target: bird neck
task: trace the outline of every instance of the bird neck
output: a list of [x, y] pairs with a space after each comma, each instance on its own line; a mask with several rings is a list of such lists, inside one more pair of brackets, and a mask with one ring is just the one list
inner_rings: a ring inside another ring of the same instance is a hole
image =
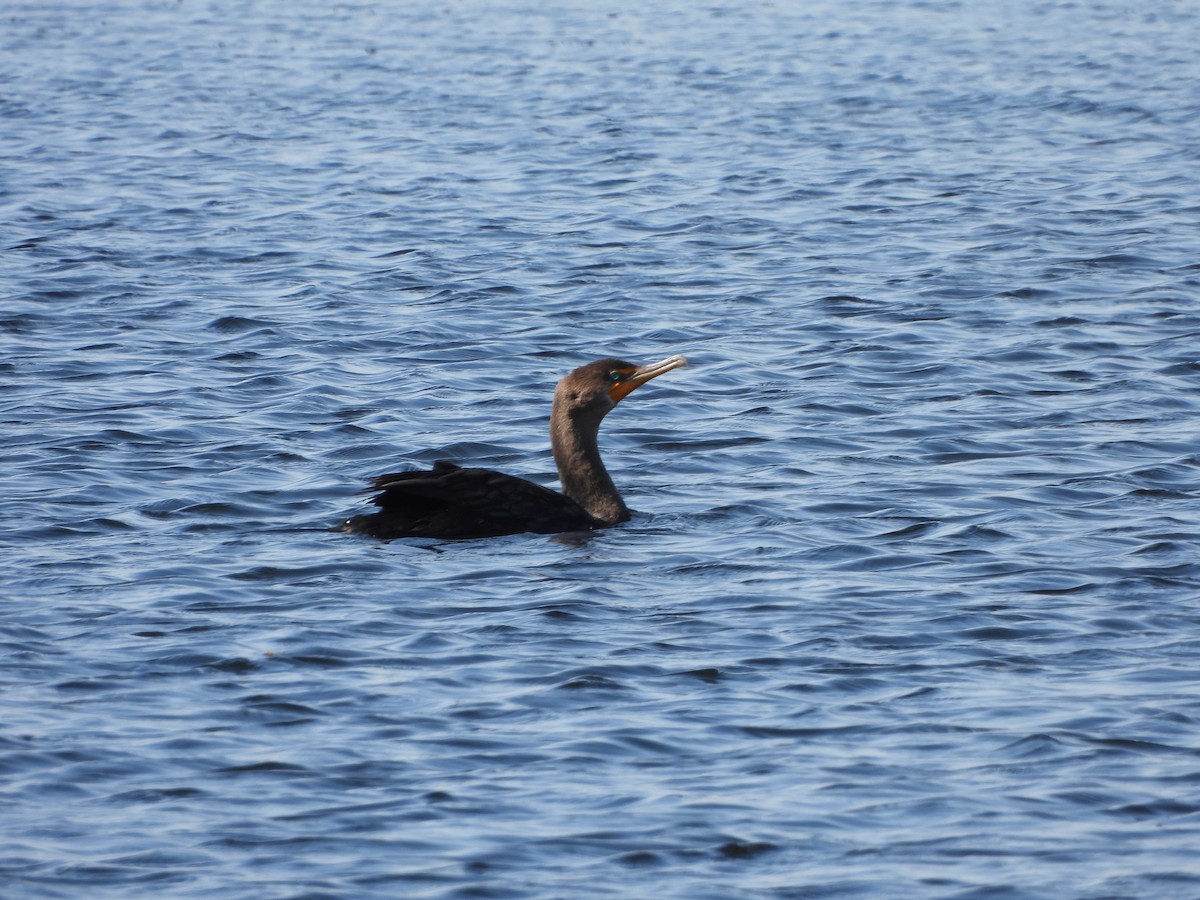
[[584, 508], [592, 517], [605, 524], [612, 524], [630, 519], [630, 513], [602, 462], [598, 446], [598, 429], [604, 414], [570, 408], [556, 398], [551, 419], [551, 444], [563, 493]]

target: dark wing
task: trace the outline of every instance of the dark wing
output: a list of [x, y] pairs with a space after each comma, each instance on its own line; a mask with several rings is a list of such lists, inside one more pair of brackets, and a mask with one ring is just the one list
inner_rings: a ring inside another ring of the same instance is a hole
[[455, 538], [472, 538], [525, 532], [552, 533], [592, 529], [600, 525], [576, 503], [565, 496], [535, 483], [488, 469], [461, 467], [441, 460], [431, 470], [390, 473], [373, 479], [369, 490], [376, 492], [370, 501], [380, 508], [378, 512], [354, 517], [343, 524], [342, 529], [385, 539], [408, 536]]

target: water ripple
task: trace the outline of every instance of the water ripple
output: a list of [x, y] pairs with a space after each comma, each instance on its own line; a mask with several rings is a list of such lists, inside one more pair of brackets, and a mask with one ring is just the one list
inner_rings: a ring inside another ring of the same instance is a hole
[[[7, 795], [0, 882], [12, 896], [630, 897], [1189, 896], [1200, 893], [1197, 842], [1198, 419], [1195, 212], [1197, 13], [1182, 4], [1134, 14], [1114, 3], [1026, 2], [967, 11], [942, 2], [593, 6], [299, 4], [238, 10], [124, 0], [78, 15], [40, 4], [12, 4], [0, 42], [0, 83], [22, 84], [0, 100], [3, 206], [0, 417], [7, 462], [0, 518], [6, 555], [1, 771]], [[680, 351], [695, 365], [638, 393], [605, 423], [604, 452], [635, 516], [621, 528], [580, 536], [368, 543], [328, 531], [358, 504], [364, 476], [448, 458], [554, 482], [545, 424], [553, 383], [572, 366], [604, 354], [652, 360]]]

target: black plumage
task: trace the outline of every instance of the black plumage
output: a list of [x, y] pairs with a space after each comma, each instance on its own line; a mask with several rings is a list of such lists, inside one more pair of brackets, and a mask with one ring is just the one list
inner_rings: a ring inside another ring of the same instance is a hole
[[429, 470], [394, 473], [372, 479], [370, 490], [377, 492], [371, 501], [380, 508], [379, 512], [349, 520], [347, 529], [384, 537], [412, 535], [451, 538], [482, 537], [524, 532], [551, 533], [592, 529], [601, 525], [578, 504], [564, 495], [530, 481], [489, 469], [460, 467], [448, 461], [439, 461]]
[[687, 362], [682, 356], [674, 356], [655, 364], [641, 367], [616, 359], [601, 360], [576, 369], [560, 381], [556, 389], [550, 423], [551, 443], [564, 493], [559, 493], [530, 481], [488, 469], [462, 467], [447, 461], [436, 462], [432, 469], [383, 474], [371, 480], [369, 490], [379, 511], [349, 518], [340, 529], [384, 539], [409, 536], [452, 538], [473, 538], [525, 532], [552, 533], [597, 529], [629, 519], [629, 512], [599, 457], [598, 430], [603, 418], [624, 397], [646, 381]]

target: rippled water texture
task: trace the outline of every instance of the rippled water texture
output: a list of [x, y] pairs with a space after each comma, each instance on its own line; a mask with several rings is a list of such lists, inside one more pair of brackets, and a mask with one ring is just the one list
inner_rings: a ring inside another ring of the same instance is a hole
[[[7, 2], [0, 10], [0, 427], [4, 563], [0, 713], [0, 894], [6, 897], [408, 898], [1200, 897], [1200, 92], [1200, 7], [1193, 3], [953, 2], [373, 3], [118, 0], [104, 3]], [[553, 383], [573, 366], [606, 355], [650, 362], [675, 352], [694, 360], [631, 396], [607, 421], [601, 442], [634, 521], [587, 537], [377, 543], [327, 530], [360, 507], [363, 477], [446, 458], [554, 482], [545, 425]]]

